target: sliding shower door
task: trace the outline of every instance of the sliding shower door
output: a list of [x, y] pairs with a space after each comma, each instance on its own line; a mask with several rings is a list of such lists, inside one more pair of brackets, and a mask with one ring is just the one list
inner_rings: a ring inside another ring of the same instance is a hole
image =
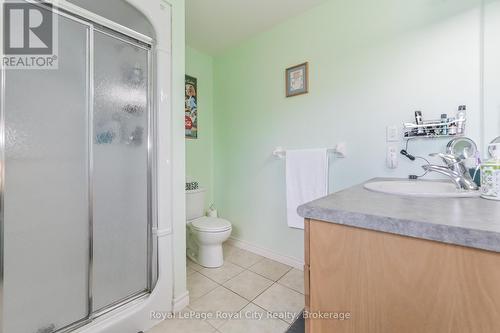
[[89, 26], [65, 17], [59, 17], [59, 70], [5, 70], [4, 135], [4, 188], [3, 215], [4, 237], [3, 333], [22, 333], [51, 332], [86, 318], [89, 314], [89, 285], [88, 281], [89, 263], [89, 89], [88, 85], [89, 53], [87, 46], [89, 38]]
[[154, 146], [150, 92], [151, 52], [150, 45], [61, 11], [58, 20], [59, 29], [58, 52], [59, 68], [50, 70], [5, 70], [1, 94], [3, 105], [1, 109], [0, 168], [2, 172], [0, 206], [0, 233], [3, 227], [3, 241], [0, 245], [0, 254], [3, 258], [4, 283], [0, 275], [0, 333], [38, 333], [69, 332], [120, 306], [151, 293], [155, 268], [153, 249], [157, 248], [152, 236], [154, 215], [153, 192], [154, 170], [152, 166]]
[[148, 58], [149, 50], [117, 36], [108, 33], [96, 31], [94, 35], [95, 56], [94, 61], [94, 82], [95, 86], [93, 163], [94, 209], [94, 230], [93, 309], [97, 311], [147, 290], [149, 273], [149, 240], [150, 227], [148, 213], [148, 155], [148, 113]]

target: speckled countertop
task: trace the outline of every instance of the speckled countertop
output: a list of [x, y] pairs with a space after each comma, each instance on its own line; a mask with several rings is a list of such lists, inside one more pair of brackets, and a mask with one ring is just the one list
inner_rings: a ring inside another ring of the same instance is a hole
[[[299, 207], [298, 212], [301, 217], [372, 230], [469, 247], [491, 251], [500, 252], [500, 202], [487, 200], [479, 198], [419, 198], [404, 197], [373, 192], [365, 189], [361, 184], [306, 204]], [[373, 182], [388, 179], [374, 179]]]

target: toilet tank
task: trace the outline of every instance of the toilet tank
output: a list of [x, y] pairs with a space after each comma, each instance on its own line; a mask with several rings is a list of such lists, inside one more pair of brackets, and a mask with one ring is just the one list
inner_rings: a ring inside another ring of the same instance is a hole
[[187, 221], [189, 221], [205, 216], [205, 195], [206, 189], [199, 189], [186, 191], [186, 217]]

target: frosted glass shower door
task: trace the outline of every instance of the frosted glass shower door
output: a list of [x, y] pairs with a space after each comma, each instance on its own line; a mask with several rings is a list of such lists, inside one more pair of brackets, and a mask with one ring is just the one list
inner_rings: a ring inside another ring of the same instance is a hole
[[94, 227], [93, 310], [98, 311], [148, 290], [149, 271], [150, 225], [149, 209], [148, 126], [148, 64], [149, 50], [121, 37], [103, 32], [96, 31], [94, 35], [94, 91], [95, 101], [94, 106], [93, 183]]
[[3, 333], [24, 333], [51, 332], [89, 317], [89, 295], [88, 278], [90, 233], [89, 222], [89, 103], [88, 74], [89, 54], [87, 47], [89, 28], [86, 24], [61, 16], [59, 20], [59, 70], [5, 70], [5, 83], [4, 125], [5, 129], [5, 165], [3, 219], [4, 235]]

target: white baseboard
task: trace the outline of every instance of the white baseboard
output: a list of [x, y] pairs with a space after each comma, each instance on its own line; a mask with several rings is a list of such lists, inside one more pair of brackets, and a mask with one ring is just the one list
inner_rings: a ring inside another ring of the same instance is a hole
[[274, 252], [270, 250], [250, 243], [246, 241], [240, 240], [233, 237], [230, 237], [226, 244], [242, 249], [243, 249], [256, 254], [267, 258], [290, 266], [303, 271], [304, 262], [303, 260], [293, 257], [281, 255]]
[[189, 291], [187, 291], [178, 297], [174, 298], [172, 302], [173, 302], [172, 307], [174, 313], [179, 312], [189, 305]]

